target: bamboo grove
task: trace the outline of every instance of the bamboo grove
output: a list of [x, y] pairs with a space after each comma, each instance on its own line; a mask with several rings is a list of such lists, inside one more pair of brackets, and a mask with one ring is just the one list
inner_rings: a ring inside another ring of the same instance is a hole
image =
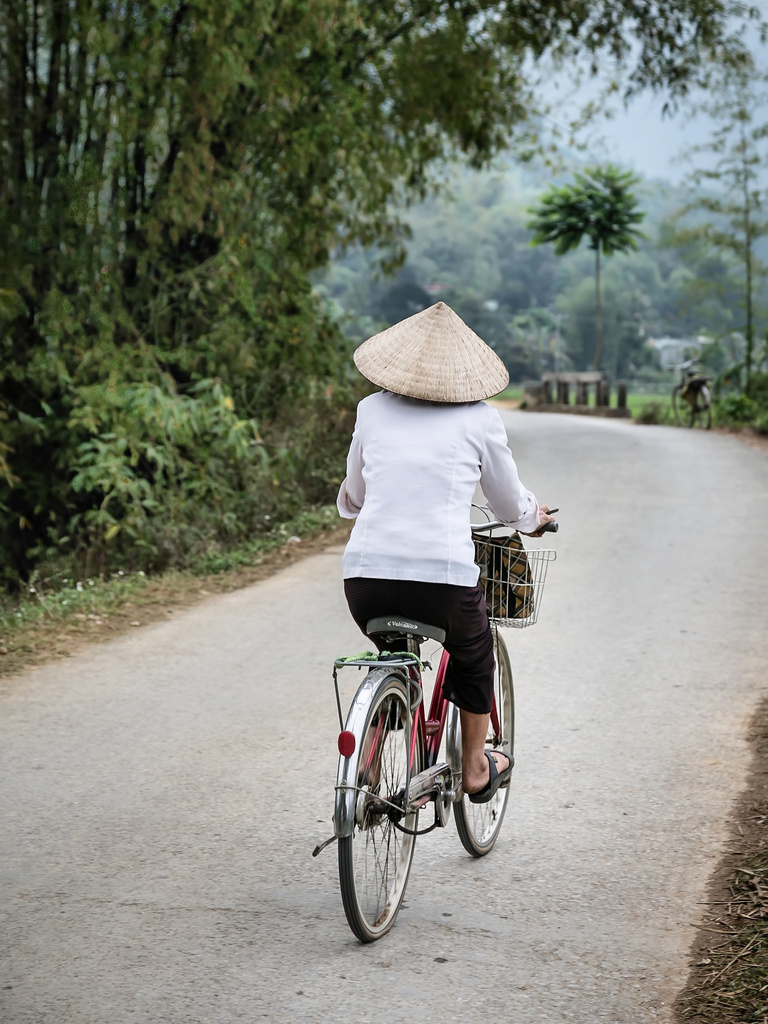
[[149, 569], [186, 563], [202, 550], [235, 543], [276, 516], [329, 498], [338, 479], [357, 389], [346, 342], [311, 288], [310, 275], [343, 246], [379, 244], [396, 260], [404, 229], [392, 212], [429, 189], [433, 167], [459, 153], [478, 167], [511, 141], [538, 142], [528, 114], [536, 101], [525, 71], [541, 61], [598, 63], [609, 56], [628, 91], [664, 88], [672, 99], [685, 93], [713, 62], [741, 61], [744, 47], [731, 32], [735, 15], [750, 16], [742, 4], [696, 0], [645, 2], [435, 0], [221, 0], [122, 2], [115, 0], [5, 0], [0, 10], [0, 578], [15, 587], [43, 560], [87, 559], [94, 572], [116, 563]]

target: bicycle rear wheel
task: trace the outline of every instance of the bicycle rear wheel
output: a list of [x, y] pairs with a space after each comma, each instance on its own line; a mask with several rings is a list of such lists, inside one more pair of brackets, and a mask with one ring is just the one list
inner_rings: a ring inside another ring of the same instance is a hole
[[[346, 917], [351, 929], [361, 942], [372, 942], [391, 930], [403, 899], [414, 851], [415, 836], [397, 829], [395, 824], [412, 831], [417, 830], [418, 812], [403, 814], [398, 808], [402, 806], [405, 789], [408, 758], [406, 721], [410, 713], [406, 687], [401, 675], [390, 674], [376, 687], [363, 725], [354, 729], [358, 754], [356, 772], [355, 823], [352, 835], [341, 837], [338, 842], [340, 888]], [[418, 730], [415, 741], [412, 775], [422, 770], [423, 738]]]
[[[462, 845], [472, 856], [479, 857], [487, 855], [494, 847], [503, 821], [511, 788], [507, 786], [499, 789], [491, 800], [484, 804], [471, 803], [465, 794], [454, 805], [456, 826]], [[494, 702], [485, 748], [501, 750], [513, 760], [514, 754], [514, 698], [511, 668], [506, 644], [494, 629], [494, 651], [496, 663], [494, 686]], [[452, 722], [449, 730], [449, 760], [460, 763], [461, 755], [461, 738], [458, 709], [454, 707], [452, 713]]]

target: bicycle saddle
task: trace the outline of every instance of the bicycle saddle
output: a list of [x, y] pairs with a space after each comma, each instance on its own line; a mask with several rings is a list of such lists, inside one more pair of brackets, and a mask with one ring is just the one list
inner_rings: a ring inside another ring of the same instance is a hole
[[365, 632], [369, 635], [394, 633], [410, 635], [424, 639], [429, 638], [443, 643], [446, 636], [445, 630], [419, 622], [410, 618], [393, 614], [374, 618], [368, 621]]

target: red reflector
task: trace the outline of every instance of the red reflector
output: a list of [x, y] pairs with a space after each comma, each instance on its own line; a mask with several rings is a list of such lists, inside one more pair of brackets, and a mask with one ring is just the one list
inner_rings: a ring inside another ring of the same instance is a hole
[[345, 757], [349, 757], [355, 752], [356, 743], [354, 734], [350, 731], [345, 730], [340, 733], [338, 737], [338, 748], [341, 755]]

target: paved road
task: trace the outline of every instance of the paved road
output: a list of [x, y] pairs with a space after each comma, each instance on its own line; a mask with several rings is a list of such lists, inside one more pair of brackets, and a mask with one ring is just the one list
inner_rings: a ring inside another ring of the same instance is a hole
[[314, 842], [329, 836], [336, 728], [329, 667], [332, 656], [363, 646], [342, 605], [339, 550], [312, 557], [267, 581], [16, 680], [0, 702], [3, 783], [0, 840], [3, 950], [0, 1019], [5, 1024], [122, 1024], [126, 1022], [355, 1022], [511, 1021], [515, 1024], [641, 1024], [670, 1021], [669, 1005], [685, 980], [687, 952], [710, 873], [725, 843], [727, 815], [745, 780], [748, 718], [765, 689], [768, 458], [726, 437], [569, 417], [504, 414], [524, 478], [543, 500], [560, 505], [562, 527], [540, 622], [535, 629], [509, 632], [518, 700], [518, 753], [513, 807], [494, 855], [480, 862], [466, 857], [452, 827], [419, 841], [405, 909], [389, 938], [361, 948], [348, 932], [338, 897], [334, 849], [312, 860]]

